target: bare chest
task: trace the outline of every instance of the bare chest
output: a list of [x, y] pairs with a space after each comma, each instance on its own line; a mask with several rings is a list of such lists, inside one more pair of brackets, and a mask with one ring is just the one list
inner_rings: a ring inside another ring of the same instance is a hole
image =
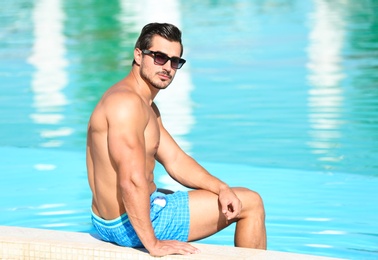
[[146, 154], [149, 155], [154, 156], [156, 153], [158, 149], [160, 141], [160, 132], [159, 125], [157, 119], [157, 118], [154, 112], [151, 112], [150, 118], [146, 128], [144, 136], [145, 136], [145, 142]]

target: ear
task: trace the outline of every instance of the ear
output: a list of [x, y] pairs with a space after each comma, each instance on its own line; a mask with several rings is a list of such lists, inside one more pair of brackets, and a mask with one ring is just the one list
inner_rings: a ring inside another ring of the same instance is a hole
[[142, 56], [142, 52], [139, 48], [135, 48], [134, 51], [134, 59], [136, 63], [136, 64], [140, 65], [141, 63]]

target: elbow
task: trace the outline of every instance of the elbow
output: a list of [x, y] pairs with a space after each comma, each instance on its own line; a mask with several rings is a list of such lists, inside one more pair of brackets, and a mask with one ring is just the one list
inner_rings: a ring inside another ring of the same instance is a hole
[[133, 173], [135, 174], [129, 174], [124, 177], [120, 177], [119, 180], [119, 186], [123, 192], [132, 192], [139, 189], [145, 189], [148, 185], [147, 186], [147, 181], [143, 174], [137, 173]]

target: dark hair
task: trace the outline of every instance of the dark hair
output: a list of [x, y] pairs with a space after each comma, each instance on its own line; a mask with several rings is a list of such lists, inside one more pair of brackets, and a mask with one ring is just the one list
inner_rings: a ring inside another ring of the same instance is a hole
[[[145, 25], [141, 31], [141, 33], [135, 44], [135, 48], [139, 48], [140, 50], [149, 49], [152, 45], [152, 40], [153, 36], [158, 35], [172, 42], [179, 42], [181, 46], [181, 51], [180, 56], [182, 56], [183, 52], [183, 47], [181, 37], [181, 31], [175, 26], [171, 24], [165, 23], [150, 23], [146, 25]], [[136, 63], [134, 59], [133, 64]]]

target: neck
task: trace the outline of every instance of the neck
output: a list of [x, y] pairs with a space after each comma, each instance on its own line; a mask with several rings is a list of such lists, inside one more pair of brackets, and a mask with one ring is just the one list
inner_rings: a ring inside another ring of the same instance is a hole
[[142, 79], [137, 71], [136, 71], [139, 67], [135, 65], [132, 68], [131, 72], [132, 78], [135, 83], [136, 84], [132, 84], [135, 86], [135, 91], [144, 99], [147, 104], [151, 105], [151, 104], [158, 93], [160, 91], [149, 84], [148, 84]]

